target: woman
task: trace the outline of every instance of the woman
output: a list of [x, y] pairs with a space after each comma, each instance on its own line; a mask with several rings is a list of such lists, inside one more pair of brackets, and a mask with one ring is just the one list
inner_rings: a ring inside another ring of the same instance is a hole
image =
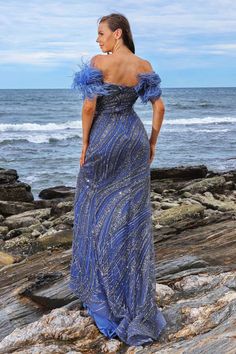
[[[82, 63], [81, 70], [75, 73], [72, 87], [81, 91], [83, 98], [82, 118], [83, 132], [83, 144], [74, 202], [74, 235], [72, 249], [70, 288], [80, 299], [102, 333], [109, 338], [117, 337], [129, 345], [140, 345], [150, 343], [157, 339], [166, 325], [166, 321], [155, 300], [155, 269], [150, 196], [150, 165], [154, 157], [156, 142], [162, 124], [164, 113], [164, 105], [161, 98], [160, 77], [154, 72], [150, 63], [136, 56], [129, 23], [125, 16], [116, 13], [100, 18], [97, 39], [102, 51], [111, 55], [95, 55], [89, 63]], [[151, 101], [153, 109], [153, 126], [150, 139], [141, 120], [132, 107], [139, 96], [144, 104]]]

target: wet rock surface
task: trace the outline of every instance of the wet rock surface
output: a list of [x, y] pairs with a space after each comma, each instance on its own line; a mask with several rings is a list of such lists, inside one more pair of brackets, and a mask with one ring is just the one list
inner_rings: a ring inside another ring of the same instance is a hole
[[80, 300], [73, 295], [68, 287], [73, 223], [74, 219], [73, 208], [74, 188], [59, 185], [40, 192], [42, 199], [34, 200], [29, 186], [19, 181], [17, 171], [0, 169], [0, 262], [1, 280], [0, 353], [152, 353], [233, 353], [236, 346], [236, 278], [236, 171], [218, 172], [209, 171], [205, 165], [164, 169], [151, 169], [151, 199], [153, 228], [156, 262], [156, 300], [167, 321], [167, 326], [158, 340], [147, 346], [129, 347], [117, 339], [108, 339], [100, 333], [93, 320], [83, 308]]

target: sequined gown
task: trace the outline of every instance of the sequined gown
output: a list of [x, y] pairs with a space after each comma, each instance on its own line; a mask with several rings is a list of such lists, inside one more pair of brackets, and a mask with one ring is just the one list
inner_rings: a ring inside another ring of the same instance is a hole
[[85, 163], [80, 168], [77, 178], [74, 202], [74, 216], [72, 254], [69, 287], [82, 302], [84, 307], [92, 317], [101, 333], [110, 338], [117, 337], [128, 345], [140, 345], [150, 343], [158, 339], [167, 322], [161, 311], [157, 306], [155, 298], [155, 268], [150, 196], [150, 168], [149, 159], [150, 151], [148, 135], [140, 118], [134, 110], [134, 104], [139, 96], [145, 105], [149, 100], [157, 99], [161, 96], [160, 77], [155, 71], [137, 74], [138, 84], [132, 87], [103, 82], [103, 72], [93, 66], [89, 60], [80, 65], [80, 70], [75, 73], [72, 85], [72, 90], [78, 90], [82, 95], [82, 99], [97, 97], [96, 109], [89, 137], [89, 145], [86, 152]]

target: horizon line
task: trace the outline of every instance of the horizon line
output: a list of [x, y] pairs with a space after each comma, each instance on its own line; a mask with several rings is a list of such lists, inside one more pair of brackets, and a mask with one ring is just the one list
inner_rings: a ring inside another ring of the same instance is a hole
[[[196, 89], [201, 88], [236, 88], [236, 86], [184, 86], [186, 87], [182, 86], [184, 87], [162, 87], [162, 89], [180, 89], [193, 88], [191, 89], [198, 88]], [[64, 88], [60, 87], [58, 88], [0, 88], [0, 90], [68, 90], [75, 91], [71, 88]]]

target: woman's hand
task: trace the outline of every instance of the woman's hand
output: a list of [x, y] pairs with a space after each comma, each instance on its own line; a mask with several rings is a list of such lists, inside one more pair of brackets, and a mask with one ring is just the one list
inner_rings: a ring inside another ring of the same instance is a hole
[[80, 160], [80, 166], [81, 166], [85, 163], [85, 159], [86, 153], [89, 143], [87, 142], [85, 143], [83, 143], [81, 155]]
[[154, 144], [150, 142], [150, 153], [149, 164], [151, 164], [154, 158], [155, 154], [156, 144]]

